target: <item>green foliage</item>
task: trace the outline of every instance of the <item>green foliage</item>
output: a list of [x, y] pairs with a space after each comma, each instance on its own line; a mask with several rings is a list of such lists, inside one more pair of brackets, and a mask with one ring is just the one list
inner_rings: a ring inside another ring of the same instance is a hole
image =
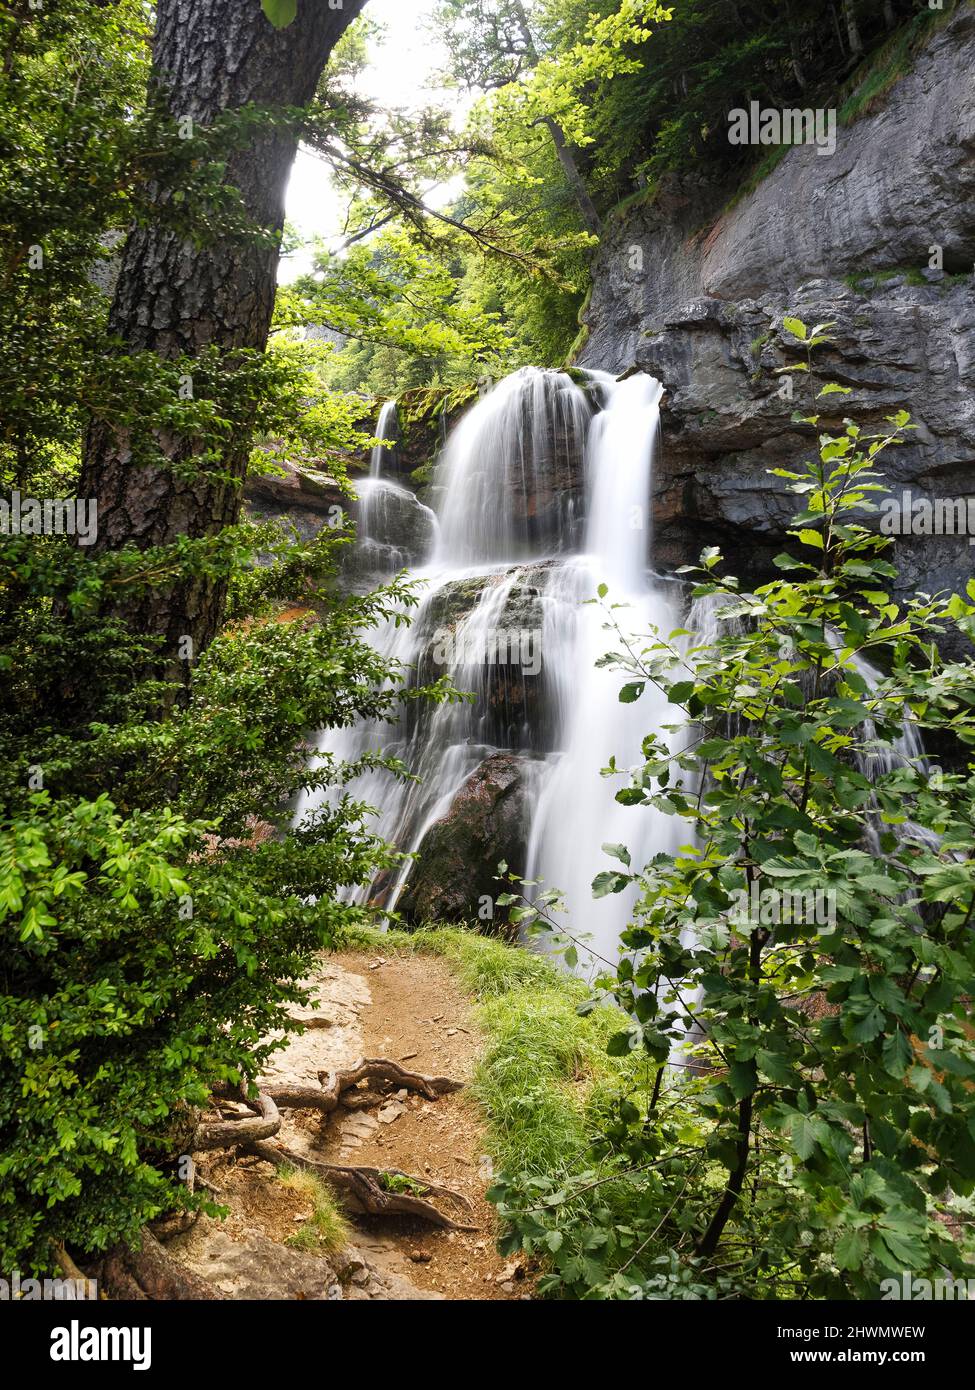
[[[64, 535], [0, 537], [0, 949], [0, 1267], [45, 1270], [59, 1241], [81, 1259], [134, 1237], [146, 1219], [188, 1201], [184, 1158], [199, 1106], [217, 1081], [252, 1082], [289, 1023], [312, 952], [365, 913], [342, 904], [342, 889], [396, 860], [364, 827], [364, 808], [344, 792], [360, 765], [307, 764], [307, 733], [398, 710], [398, 671], [379, 660], [364, 634], [389, 617], [402, 622], [414, 598], [400, 582], [374, 594], [343, 599], [334, 572], [347, 537], [327, 531], [308, 544], [243, 524], [160, 547], [88, 551]], [[160, 440], [173, 433], [192, 445], [179, 469], [223, 474], [229, 452], [260, 430], [254, 464], [265, 471], [278, 458], [317, 463], [341, 481], [348, 452], [362, 442], [352, 405], [324, 391], [314, 350], [283, 331], [270, 351], [169, 359], [129, 350], [108, 332], [109, 299], [94, 281], [110, 264], [106, 240], [147, 215], [149, 181], [168, 182], [180, 191], [163, 213], [177, 234], [199, 241], [274, 235], [246, 223], [237, 194], [223, 184], [228, 152], [252, 139], [266, 118], [251, 109], [184, 140], [171, 119], [145, 102], [148, 12], [140, 5], [69, 2], [32, 11], [0, 5], [1, 115], [0, 373], [5, 395], [0, 445], [1, 489], [41, 498], [74, 494], [86, 429], [94, 419], [126, 433], [135, 465], [161, 463]], [[231, 619], [205, 653], [187, 653], [178, 685], [160, 677], [159, 641], [129, 628], [124, 613], [144, 592], [188, 576], [227, 588]], [[290, 828], [290, 806], [303, 787], [329, 792], [325, 806], [299, 830]], [[299, 621], [279, 621], [283, 601], [301, 605]]]
[[508, 334], [498, 311], [475, 307], [462, 293], [466, 261], [455, 239], [425, 247], [401, 226], [387, 231], [335, 258], [320, 250], [316, 272], [278, 295], [277, 320], [320, 326], [346, 339], [346, 344], [322, 363], [322, 376], [335, 390], [370, 390], [380, 396], [398, 395], [411, 387], [450, 385], [476, 380], [480, 376], [505, 374], [512, 364]]
[[262, 9], [271, 24], [278, 29], [285, 28], [295, 19], [297, 11], [297, 0], [261, 0]]
[[[826, 0], [772, 7], [750, 0], [730, 6], [722, 0], [685, 0], [670, 7], [670, 22], [651, 25], [652, 35], [643, 46], [644, 62], [638, 67], [617, 73], [593, 108], [588, 132], [595, 150], [590, 180], [600, 206], [624, 202], [635, 183], [655, 190], [663, 176], [698, 174], [732, 187], [742, 183], [743, 167], [757, 166], [745, 185], [751, 185], [785, 153], [785, 146], [771, 150], [731, 146], [728, 141], [728, 113], [755, 100], [770, 108], [837, 106], [837, 73], [855, 68], [849, 84], [870, 89], [854, 98], [860, 109], [904, 68], [882, 63], [883, 81], [873, 79], [871, 51], [879, 44], [896, 55], [920, 42], [943, 15], [911, 0], [893, 0], [888, 10], [900, 27], [891, 41], [882, 8], [850, 0], [866, 55], [863, 65], [850, 50], [847, 31], [835, 21], [835, 7]], [[578, 27], [577, 6], [559, 6], [567, 26]], [[586, 0], [582, 8], [607, 15], [615, 8], [613, 0], [602, 0], [596, 8]], [[854, 102], [843, 105], [841, 120], [854, 118]]]
[[[536, 1182], [510, 1168], [496, 1195], [518, 1246], [551, 1254], [556, 1272], [549, 1287], [576, 1297], [877, 1297], [886, 1276], [973, 1275], [972, 1243], [959, 1234], [959, 1204], [975, 1190], [975, 1047], [969, 1015], [975, 980], [975, 765], [975, 662], [943, 660], [936, 644], [948, 633], [975, 636], [975, 604], [955, 595], [891, 601], [889, 542], [862, 524], [883, 487], [876, 463], [910, 425], [903, 412], [873, 433], [848, 420], [839, 433], [821, 432], [816, 461], [781, 473], [802, 502], [791, 551], [777, 558], [781, 577], [748, 594], [720, 575], [718, 551], [705, 551], [693, 593], [716, 604], [721, 634], [706, 644], [687, 631], [654, 635], [603, 660], [629, 677], [619, 698], [638, 700], [647, 683], [659, 686], [692, 730], [668, 745], [653, 733], [616, 799], [685, 821], [684, 847], [634, 866], [624, 846], [605, 847], [618, 862], [594, 883], [594, 892], [640, 891], [618, 966], [599, 981], [627, 1017], [608, 1050], [650, 1059], [657, 1077], [649, 1097], [623, 1096], [593, 1153], [612, 1160], [637, 1190], [635, 1216], [621, 1236], [618, 1216], [579, 1220], [569, 1184], [541, 1199]], [[958, 750], [960, 770], [938, 776], [902, 739], [905, 725]], [[519, 910], [521, 920], [545, 927], [549, 895]], [[791, 319], [789, 329], [811, 349], [825, 332]], [[601, 1178], [584, 1159], [573, 1181], [584, 1187]]]

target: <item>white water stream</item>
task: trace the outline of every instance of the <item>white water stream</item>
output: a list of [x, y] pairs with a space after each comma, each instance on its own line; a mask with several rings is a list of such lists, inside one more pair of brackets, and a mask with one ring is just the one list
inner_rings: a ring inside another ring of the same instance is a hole
[[[641, 738], [673, 718], [663, 699], [648, 693], [636, 704], [621, 704], [617, 696], [624, 677], [595, 665], [601, 654], [620, 645], [593, 600], [601, 582], [609, 587], [608, 601], [627, 605], [616, 618], [629, 633], [645, 635], [654, 623], [666, 632], [679, 624], [666, 585], [651, 578], [649, 520], [653, 461], [659, 433], [660, 383], [641, 373], [620, 382], [606, 373], [591, 373], [585, 390], [563, 373], [526, 368], [501, 381], [464, 416], [447, 442], [439, 469], [439, 535], [428, 563], [409, 574], [422, 585], [423, 598], [410, 627], [387, 626], [372, 639], [384, 653], [414, 668], [420, 681], [448, 672], [459, 689], [475, 692], [475, 702], [428, 707], [396, 724], [370, 724], [321, 736], [321, 753], [348, 760], [372, 750], [398, 756], [420, 780], [403, 784], [379, 770], [353, 783], [353, 793], [376, 809], [373, 829], [402, 849], [415, 850], [482, 759], [500, 747], [523, 753], [529, 812], [526, 876], [564, 890], [573, 935], [589, 937], [594, 952], [611, 958], [633, 902], [626, 894], [594, 900], [590, 888], [596, 873], [613, 866], [601, 844], [625, 842], [637, 866], [655, 850], [674, 847], [680, 828], [674, 819], [643, 810], [637, 815], [614, 801], [620, 781], [599, 775], [613, 754], [621, 768], [639, 760]], [[493, 656], [499, 636], [517, 648], [522, 670], [532, 672], [537, 698], [508, 701]], [[358, 544], [373, 544], [383, 489], [398, 488], [381, 477], [388, 451], [378, 446], [359, 496], [365, 500]], [[411, 866], [406, 864], [394, 882], [361, 885], [355, 898], [394, 908]], [[431, 667], [431, 650], [444, 632], [453, 639], [444, 665]], [[379, 420], [377, 438], [395, 437], [392, 402]], [[298, 807], [299, 820], [322, 800], [313, 794]]]
[[[474, 692], [473, 703], [413, 704], [397, 723], [374, 722], [320, 736], [320, 752], [343, 762], [375, 751], [399, 758], [418, 780], [402, 782], [381, 769], [360, 777], [349, 790], [375, 810], [371, 828], [402, 850], [415, 851], [484, 758], [501, 749], [517, 755], [527, 806], [525, 876], [565, 893], [569, 930], [587, 940], [593, 955], [612, 959], [633, 907], [632, 894], [592, 898], [591, 884], [597, 873], [615, 866], [601, 846], [624, 843], [638, 868], [658, 851], [674, 851], [687, 833], [684, 821], [643, 807], [637, 814], [614, 800], [621, 780], [600, 775], [612, 756], [621, 769], [639, 763], [641, 738], [679, 720], [679, 714], [649, 684], [638, 702], [620, 703], [621, 672], [596, 666], [601, 655], [657, 628], [665, 635], [682, 623], [672, 584], [653, 577], [650, 526], [653, 463], [659, 435], [660, 383], [643, 373], [619, 381], [605, 372], [587, 372], [584, 388], [563, 373], [525, 367], [498, 384], [466, 413], [447, 441], [436, 477], [439, 523], [432, 526], [429, 559], [409, 573], [423, 594], [410, 626], [385, 625], [370, 639], [388, 657], [403, 664], [418, 685], [448, 673], [459, 690]], [[383, 540], [386, 506], [424, 508], [408, 489], [381, 476], [393, 450], [376, 446], [368, 478], [360, 483], [359, 547], [371, 547], [392, 572], [401, 554]], [[395, 909], [412, 866], [408, 860], [396, 875], [359, 886], [354, 900]], [[705, 599], [693, 606], [686, 624], [704, 637], [717, 634], [720, 604]], [[924, 757], [915, 732], [909, 727], [891, 756], [898, 762]], [[396, 403], [388, 402], [377, 425], [377, 439], [397, 440]], [[606, 613], [592, 601], [603, 583], [622, 634], [605, 631]], [[296, 812], [299, 821], [322, 802], [318, 793], [303, 799]], [[859, 672], [875, 687], [880, 674], [858, 661]]]

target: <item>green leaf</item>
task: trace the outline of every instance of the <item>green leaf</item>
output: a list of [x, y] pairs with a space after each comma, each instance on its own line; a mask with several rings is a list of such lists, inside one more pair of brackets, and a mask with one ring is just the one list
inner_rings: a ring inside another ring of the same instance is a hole
[[633, 1050], [634, 1035], [632, 1031], [620, 1031], [610, 1037], [606, 1045], [607, 1055], [617, 1057], [630, 1055]]
[[297, 0], [261, 0], [263, 12], [274, 28], [281, 29], [291, 24], [295, 20], [297, 9]]
[[885, 1040], [882, 1051], [884, 1067], [888, 1073], [898, 1079], [903, 1078], [915, 1058], [909, 1040], [899, 1028]]
[[626, 684], [620, 691], [618, 699], [622, 703], [632, 703], [639, 699], [645, 688], [645, 682], [634, 682]]
[[856, 1022], [848, 1032], [853, 1041], [862, 1043], [871, 1041], [884, 1031], [885, 1016], [882, 1010], [875, 1007], [864, 1017]]
[[866, 1236], [863, 1231], [855, 1230], [848, 1230], [840, 1238], [835, 1246], [834, 1253], [838, 1268], [845, 1270], [857, 1269], [862, 1265], [868, 1249]]
[[598, 873], [592, 884], [592, 893], [594, 898], [600, 898], [612, 893], [618, 893], [628, 886], [630, 880], [629, 876], [612, 871]]
[[629, 868], [631, 861], [628, 849], [622, 844], [603, 843], [602, 849], [605, 853], [619, 860]]
[[783, 552], [773, 558], [773, 563], [777, 568], [788, 571], [802, 569], [810, 570], [814, 568], [806, 562], [797, 559]]
[[783, 321], [783, 327], [795, 337], [801, 340], [805, 340], [807, 336], [807, 329], [805, 324], [799, 318], [788, 316], [784, 316]]
[[684, 704], [693, 693], [695, 688], [695, 682], [691, 680], [676, 683], [668, 689], [668, 697], [671, 702], [679, 705]]
[[729, 1067], [728, 1080], [736, 1100], [741, 1100], [754, 1092], [758, 1084], [756, 1068], [753, 1061], [742, 1062], [736, 1061]]
[[800, 542], [807, 545], [820, 550], [824, 550], [824, 540], [822, 534], [818, 531], [806, 528], [795, 533]]
[[789, 1126], [790, 1137], [797, 1154], [803, 1160], [809, 1159], [828, 1132], [826, 1124], [818, 1117], [795, 1112], [791, 1118]]
[[787, 1059], [782, 1055], [762, 1049], [756, 1052], [756, 1063], [762, 1073], [775, 1083], [782, 1084], [788, 1084], [794, 1081], [794, 1073]]

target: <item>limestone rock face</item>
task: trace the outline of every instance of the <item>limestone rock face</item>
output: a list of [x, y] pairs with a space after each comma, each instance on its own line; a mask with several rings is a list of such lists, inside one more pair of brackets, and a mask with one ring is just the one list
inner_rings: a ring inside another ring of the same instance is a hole
[[[975, 8], [964, 5], [934, 37], [876, 112], [838, 130], [835, 154], [823, 157], [811, 146], [790, 150], [761, 184], [716, 221], [699, 189], [672, 190], [652, 207], [634, 207], [610, 227], [598, 253], [582, 364], [612, 370], [646, 369], [664, 383], [663, 446], [654, 481], [655, 560], [663, 568], [695, 561], [704, 543], [719, 543], [733, 568], [748, 583], [769, 577], [771, 557], [781, 549], [796, 500], [768, 470], [814, 457], [817, 430], [793, 423], [793, 414], [820, 414], [826, 430], [848, 416], [867, 426], [905, 408], [917, 426], [903, 446], [884, 453], [882, 467], [893, 492], [934, 499], [975, 494], [975, 83]], [[975, 554], [965, 536], [908, 536], [894, 547], [902, 593], [965, 587]], [[811, 373], [794, 375], [794, 400], [783, 399], [777, 368], [806, 358], [780, 324], [789, 313], [811, 325], [831, 320], [832, 345], [814, 350]], [[813, 399], [827, 380], [851, 387], [852, 395]], [[943, 248], [943, 271], [927, 266], [934, 245]]]
[[281, 471], [249, 477], [244, 494], [251, 503], [266, 510], [290, 508], [298, 508], [327, 514], [332, 507], [347, 504], [347, 499], [335, 480], [326, 473], [284, 462], [277, 466]]
[[496, 879], [498, 861], [505, 860], [514, 872], [522, 872], [527, 825], [528, 793], [534, 768], [532, 759], [510, 752], [496, 752], [483, 760], [456, 795], [446, 815], [427, 832], [398, 907], [411, 921], [479, 921], [480, 904], [483, 897], [495, 899], [502, 890]]

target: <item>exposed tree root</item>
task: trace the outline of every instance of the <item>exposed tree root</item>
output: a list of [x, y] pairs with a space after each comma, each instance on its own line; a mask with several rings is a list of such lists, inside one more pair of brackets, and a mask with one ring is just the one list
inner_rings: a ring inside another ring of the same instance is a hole
[[280, 1129], [280, 1116], [274, 1100], [268, 1093], [262, 1093], [257, 1100], [249, 1100], [239, 1091], [228, 1087], [214, 1090], [215, 1095], [235, 1100], [256, 1112], [256, 1118], [241, 1118], [201, 1124], [195, 1131], [190, 1144], [190, 1151], [194, 1153], [226, 1148], [273, 1136]]
[[[412, 1073], [390, 1059], [361, 1059], [351, 1068], [333, 1073], [319, 1072], [320, 1087], [272, 1087], [251, 1099], [235, 1087], [215, 1087], [213, 1097], [246, 1106], [253, 1114], [211, 1119], [198, 1124], [188, 1145], [191, 1154], [232, 1148], [278, 1167], [289, 1166], [314, 1172], [335, 1192], [365, 1214], [378, 1216], [407, 1215], [451, 1231], [475, 1231], [478, 1227], [453, 1220], [418, 1193], [430, 1194], [470, 1212], [473, 1204], [460, 1193], [394, 1169], [384, 1170], [367, 1166], [337, 1165], [311, 1159], [271, 1141], [281, 1128], [280, 1108], [317, 1110], [326, 1115], [336, 1110], [345, 1095], [366, 1080], [387, 1088], [407, 1089], [432, 1100], [461, 1088], [462, 1083], [449, 1078]], [[215, 1286], [175, 1259], [148, 1228], [143, 1228], [136, 1249], [117, 1247], [102, 1258], [98, 1272], [102, 1291], [111, 1298], [133, 1300], [218, 1300], [224, 1297]], [[370, 1090], [358, 1096], [353, 1108], [359, 1108], [358, 1099], [381, 1102], [382, 1094]], [[57, 1256], [63, 1269], [77, 1269], [64, 1251]], [[388, 1179], [400, 1179], [405, 1190], [389, 1190]]]
[[470, 1210], [472, 1205], [463, 1195], [393, 1169], [382, 1170], [364, 1166], [335, 1165], [311, 1159], [278, 1145], [257, 1140], [249, 1145], [249, 1150], [261, 1158], [278, 1166], [292, 1166], [313, 1172], [344, 1198], [351, 1199], [366, 1214], [380, 1216], [396, 1214], [414, 1216], [442, 1229], [457, 1231], [476, 1231], [477, 1226], [456, 1222], [421, 1197], [405, 1191], [391, 1191], [383, 1185], [384, 1174], [404, 1179], [421, 1191], [429, 1191], [449, 1199]]
[[131, 1250], [119, 1247], [108, 1253], [102, 1261], [100, 1279], [101, 1290], [111, 1298], [163, 1300], [170, 1301], [219, 1300], [224, 1297], [213, 1285], [170, 1255], [148, 1229], [142, 1228], [139, 1246]]
[[319, 1072], [320, 1089], [313, 1087], [268, 1087], [266, 1093], [280, 1108], [316, 1109], [327, 1115], [338, 1106], [344, 1094], [365, 1080], [385, 1083], [391, 1087], [409, 1090], [431, 1100], [462, 1088], [462, 1083], [447, 1077], [428, 1076], [409, 1071], [393, 1060], [362, 1058], [348, 1069], [331, 1073]]
[[[364, 1058], [346, 1070], [319, 1073], [320, 1087], [270, 1087], [255, 1099], [246, 1098], [242, 1092], [225, 1087], [214, 1094], [242, 1103], [254, 1112], [254, 1116], [200, 1124], [191, 1143], [194, 1152], [233, 1147], [279, 1166], [293, 1166], [315, 1172], [337, 1193], [369, 1215], [409, 1215], [449, 1230], [477, 1230], [474, 1226], [457, 1223], [416, 1193], [431, 1193], [470, 1211], [471, 1203], [462, 1194], [398, 1171], [351, 1165], [335, 1165], [308, 1158], [269, 1141], [280, 1131], [280, 1109], [315, 1109], [326, 1115], [335, 1111], [345, 1095], [364, 1081], [412, 1091], [432, 1100], [461, 1088], [462, 1083], [447, 1077], [422, 1075], [408, 1070], [393, 1060]], [[417, 1190], [390, 1190], [383, 1180], [386, 1175], [399, 1178]]]

